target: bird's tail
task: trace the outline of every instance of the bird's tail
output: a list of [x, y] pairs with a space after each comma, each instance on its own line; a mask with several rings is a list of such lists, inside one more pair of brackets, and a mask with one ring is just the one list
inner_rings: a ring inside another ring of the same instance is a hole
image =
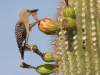
[[24, 59], [24, 52], [25, 51], [21, 50], [21, 59], [25, 60]]
[[30, 49], [30, 46], [27, 44], [25, 44], [23, 48], [20, 49], [21, 57], [21, 59], [25, 60], [24, 59], [24, 51], [27, 51], [25, 50]]

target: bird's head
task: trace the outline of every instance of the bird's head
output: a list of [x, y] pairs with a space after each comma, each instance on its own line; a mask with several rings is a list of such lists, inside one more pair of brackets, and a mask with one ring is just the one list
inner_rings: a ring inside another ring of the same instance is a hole
[[28, 17], [29, 15], [33, 13], [37, 13], [38, 9], [31, 10], [27, 9], [25, 9], [21, 11], [19, 16], [21, 17], [25, 16], [23, 17]]

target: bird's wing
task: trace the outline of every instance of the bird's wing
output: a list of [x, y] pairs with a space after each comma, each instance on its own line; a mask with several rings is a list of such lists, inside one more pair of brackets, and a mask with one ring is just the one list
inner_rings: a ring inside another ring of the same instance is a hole
[[17, 22], [16, 26], [15, 27], [15, 31], [16, 41], [21, 54], [23, 55], [25, 53], [23, 53], [25, 48], [26, 42], [26, 36], [27, 34], [25, 26], [23, 22]]

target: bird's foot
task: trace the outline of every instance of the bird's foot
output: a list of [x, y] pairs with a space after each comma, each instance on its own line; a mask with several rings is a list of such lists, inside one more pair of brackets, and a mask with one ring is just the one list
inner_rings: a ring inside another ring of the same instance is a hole
[[37, 21], [35, 22], [34, 22], [29, 25], [30, 31], [32, 30], [32, 26], [33, 27], [39, 22]]

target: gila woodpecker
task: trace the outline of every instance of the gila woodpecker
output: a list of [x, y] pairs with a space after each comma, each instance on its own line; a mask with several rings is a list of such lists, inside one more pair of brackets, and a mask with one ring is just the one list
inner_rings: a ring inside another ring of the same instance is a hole
[[24, 59], [24, 52], [26, 49], [30, 49], [30, 46], [28, 45], [28, 41], [30, 30], [37, 22], [37, 21], [31, 24], [29, 24], [28, 18], [30, 14], [31, 16], [31, 14], [36, 12], [37, 14], [38, 9], [30, 10], [26, 9], [22, 11], [21, 10], [19, 17], [20, 17], [18, 22], [17, 23], [15, 27], [15, 32], [16, 40], [19, 50], [19, 51], [21, 54], [21, 59]]

